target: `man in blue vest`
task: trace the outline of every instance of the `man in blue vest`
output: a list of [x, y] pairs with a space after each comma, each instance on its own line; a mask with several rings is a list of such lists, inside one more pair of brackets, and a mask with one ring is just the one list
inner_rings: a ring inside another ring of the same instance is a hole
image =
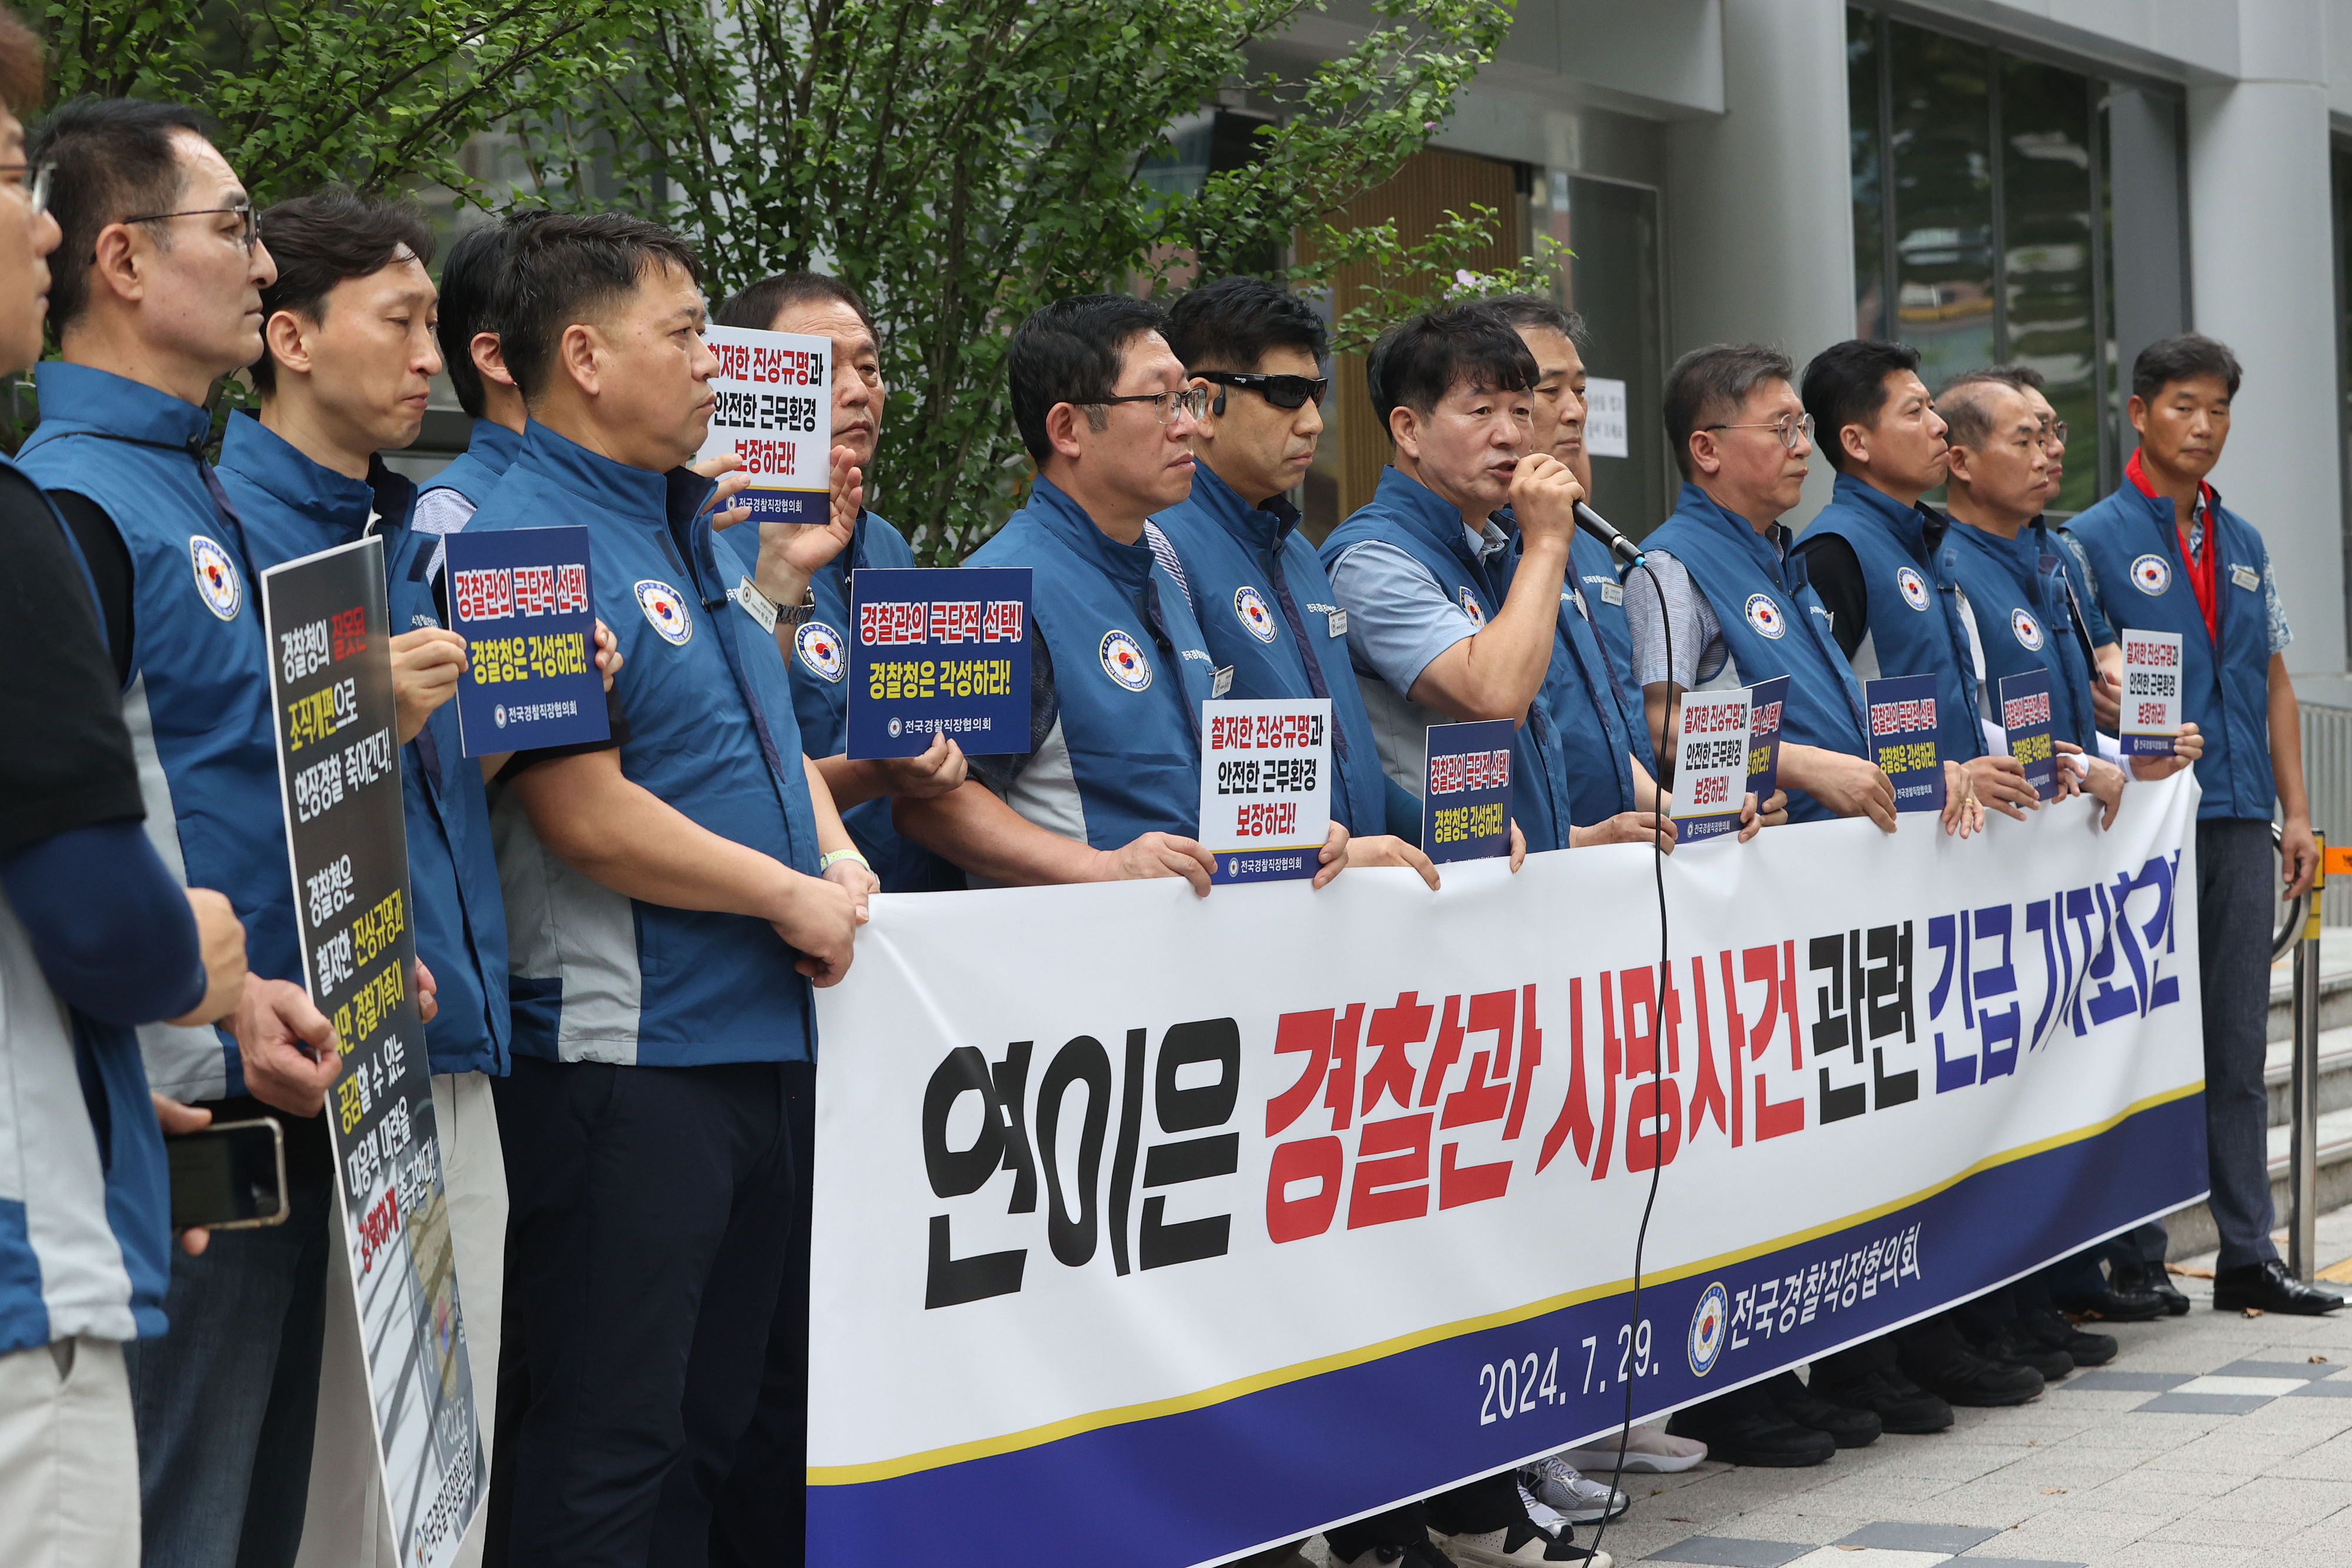
[[1385, 333], [1368, 360], [1368, 386], [1393, 452], [1375, 496], [1327, 538], [1322, 549], [1388, 776], [1413, 794], [1423, 789], [1428, 726], [1508, 717], [1515, 725], [1514, 824], [1534, 852], [1599, 842], [1673, 841], [1652, 778], [1634, 759], [1629, 721], [1606, 658], [1567, 576], [1580, 485], [1557, 457], [1529, 451], [1535, 361], [1513, 328], [1495, 310], [1475, 304], [1413, 318]]
[[1328, 338], [1321, 319], [1299, 297], [1260, 277], [1223, 278], [1187, 292], [1171, 308], [1169, 345], [1211, 399], [1191, 438], [1197, 462], [1189, 499], [1156, 513], [1153, 521], [1174, 551], [1213, 660], [1234, 674], [1228, 695], [1236, 699], [1330, 698], [1334, 716], [1332, 814], [1350, 829], [1349, 864], [1408, 864], [1437, 886], [1437, 873], [1418, 847], [1420, 802], [1386, 778], [1346, 650], [1347, 621], [1311, 545], [1297, 532], [1301, 516], [1286, 497], [1310, 466], [1323, 425], [1320, 405], [1329, 382], [1320, 372]]
[[[1543, 296], [1502, 296], [1486, 302], [1515, 328], [1538, 363], [1538, 376], [1532, 392], [1533, 451], [1548, 451], [1567, 466], [1589, 497], [1592, 489], [1591, 455], [1587, 443], [1587, 371], [1583, 357], [1590, 338], [1583, 317]], [[1632, 638], [1619, 563], [1607, 545], [1581, 529], [1570, 540], [1570, 572], [1630, 711], [1638, 715], [1641, 706], [1632, 668]], [[1645, 723], [1631, 725], [1634, 758], [1654, 775], [1657, 768]], [[1541, 434], [1548, 428], [1553, 433], [1548, 444]]]
[[[1683, 689], [1735, 687], [1784, 674], [1790, 676], [1780, 772], [1795, 821], [1866, 815], [1889, 832], [1896, 827], [1893, 785], [1870, 758], [1861, 687], [1830, 629], [1829, 619], [1780, 517], [1800, 499], [1814, 427], [1791, 383], [1794, 370], [1785, 354], [1759, 345], [1716, 344], [1685, 353], [1670, 371], [1664, 402], [1667, 434], [1685, 480], [1675, 513], [1643, 540], [1649, 568], [1630, 572], [1625, 583], [1635, 666], [1653, 743], [1661, 747], [1675, 698]], [[1948, 764], [1946, 831], [1971, 831], [1981, 815], [1956, 767]]]
[[442, 267], [436, 331], [446, 374], [463, 409], [473, 422], [467, 449], [421, 486], [412, 527], [424, 533], [442, 535], [459, 529], [520, 453], [527, 418], [520, 394], [505, 368], [499, 350], [499, 321], [512, 235], [518, 225], [533, 221], [539, 214], [524, 214], [467, 230], [453, 245]]
[[2290, 898], [2308, 889], [2318, 862], [2303, 777], [2298, 706], [2283, 653], [2291, 639], [2263, 538], [2205, 482], [2225, 446], [2242, 370], [2233, 354], [2214, 340], [2189, 333], [2152, 343], [2136, 358], [2127, 412], [2140, 440], [2121, 488], [2073, 520], [2072, 529], [2105, 591], [2106, 612], [2126, 640], [2133, 630], [2180, 634], [2184, 717], [2202, 735], [2197, 864], [2210, 1207], [2221, 1239], [2214, 1286], [2215, 1308], [2311, 1314], [2335, 1310], [2342, 1298], [2293, 1279], [2270, 1239], [2273, 1218], [2267, 1167], [2268, 1103], [2263, 1079], [2269, 977], [2267, 946], [2272, 907], [2270, 824], [2275, 809], [2283, 820], [2285, 893]]
[[287, 1134], [289, 1221], [222, 1236], [200, 1258], [175, 1254], [166, 1309], [173, 1333], [131, 1352], [149, 1563], [290, 1563], [299, 1540], [315, 1409], [333, 1189], [331, 1148], [319, 1110], [341, 1065], [330, 1026], [303, 998], [256, 569], [239, 521], [202, 455], [213, 383], [260, 356], [261, 291], [276, 276], [241, 183], [183, 107], [85, 99], [62, 107], [38, 128], [26, 157], [56, 164], [52, 205], [64, 235], [50, 295], [61, 356], [36, 371], [43, 421], [18, 453], [24, 469], [54, 493], [92, 573], [145, 790], [148, 832], [175, 876], [226, 894], [243, 923], [255, 980], [228, 1030], [146, 1025], [140, 1040], [152, 1087], [231, 1121], [279, 1112]]
[[[973, 758], [969, 780], [943, 796], [898, 798], [894, 810], [900, 830], [986, 883], [1020, 886], [1181, 875], [1204, 897], [1210, 893], [1214, 858], [1180, 827], [1198, 823], [1201, 703], [1215, 696], [1214, 666], [1183, 588], [1146, 540], [1150, 515], [1186, 499], [1197, 467], [1188, 437], [1209, 399], [1166, 345], [1160, 308], [1125, 296], [1094, 294], [1056, 301], [1034, 313], [1014, 334], [1008, 360], [1013, 405], [1024, 443], [1039, 467], [1027, 504], [965, 564], [1033, 570], [1031, 749], [1025, 755]], [[1335, 816], [1314, 884], [1323, 886], [1347, 864], [1348, 830]]]
[[[902, 568], [918, 564], [902, 534], [878, 513], [853, 506], [846, 535], [833, 518], [824, 527], [766, 522], [805, 571], [804, 613], [786, 656], [802, 742], [885, 893], [931, 891], [961, 886], [955, 868], [898, 834], [890, 818], [893, 797], [941, 793], [964, 780], [966, 761], [953, 738], [938, 734], [924, 755], [908, 758], [851, 761], [845, 755], [847, 691], [845, 629], [851, 624], [849, 573], [863, 567]], [[813, 1170], [814, 1063], [783, 1063], [800, 1194], [795, 1233], [771, 1333], [759, 1409], [737, 1447], [729, 1480], [715, 1505], [711, 1550], [715, 1563], [749, 1567], [793, 1559], [803, 1542], [808, 1333], [807, 1226]], [[832, 341], [833, 392], [830, 443], [837, 486], [853, 486], [862, 500], [887, 394], [876, 336], [861, 296], [839, 278], [801, 271], [763, 278], [726, 301], [714, 314], [718, 325], [816, 336]]]
[[1917, 350], [1903, 343], [1853, 340], [1824, 350], [1808, 365], [1800, 393], [1836, 476], [1832, 502], [1810, 523], [1799, 546], [1810, 581], [1829, 615], [1832, 632], [1861, 683], [1884, 676], [1927, 674], [1937, 678], [1938, 756], [1962, 764], [1979, 800], [2016, 820], [2039, 801], [2016, 758], [1988, 747], [1977, 692], [1982, 653], [1968, 603], [1955, 585], [1944, 539], [1948, 520], [1918, 499], [1948, 476], [1946, 427], [1916, 371]]
[[[480, 770], [463, 754], [452, 699], [466, 657], [427, 571], [439, 539], [412, 527], [415, 490], [377, 455], [415, 442], [439, 357], [433, 340], [432, 234], [420, 211], [333, 192], [279, 204], [264, 214], [279, 274], [263, 292], [265, 352], [250, 371], [261, 397], [259, 416], [231, 416], [219, 472], [259, 570], [374, 534], [383, 541], [414, 922], [418, 954], [436, 977], [437, 1010], [426, 1028], [435, 1119], [483, 1432], [492, 1429], [504, 1262], [507, 1189], [489, 1081], [508, 1071], [509, 1027], [506, 924]], [[378, 1483], [373, 1406], [364, 1375], [343, 1248], [331, 1248], [326, 1351], [305, 1541], [314, 1561], [395, 1563]], [[461, 1561], [479, 1561], [479, 1527], [461, 1545]]]
[[[221, 893], [179, 885], [141, 824], [146, 808], [89, 575], [72, 535], [42, 491], [12, 464], [0, 461], [0, 534], [10, 566], [0, 584], [0, 652], [12, 675], [0, 702], [0, 1144], [12, 1151], [0, 1189], [0, 1561], [66, 1568], [130, 1568], [141, 1552], [136, 1437], [123, 1347], [140, 1335], [162, 1335], [170, 1245], [168, 1179], [157, 1114], [177, 1134], [203, 1125], [207, 1114], [149, 1096], [134, 1026], [164, 1018], [205, 1024], [232, 1011], [246, 983], [244, 929]], [[43, 74], [38, 42], [15, 15], [0, 12], [0, 157], [13, 172], [0, 180], [0, 368], [16, 373], [40, 357], [50, 257], [60, 239], [11, 106], [37, 103]]]
[[754, 602], [780, 588], [770, 549], [745, 562], [704, 513], [713, 485], [688, 470], [716, 405], [696, 253], [665, 228], [610, 214], [546, 218], [513, 238], [514, 288], [500, 324], [503, 358], [530, 412], [523, 450], [467, 528], [499, 530], [570, 522], [591, 529], [595, 605], [625, 656], [614, 686], [623, 722], [610, 741], [513, 757], [493, 807], [510, 940], [511, 1074], [496, 1084], [511, 1207], [504, 1385], [492, 1481], [490, 1551], [519, 1565], [698, 1561], [709, 1550], [712, 1501], [754, 1408], [796, 1206], [782, 1063], [810, 1059], [814, 1042], [810, 986], [840, 978], [873, 881], [801, 747], [782, 649], [798, 618], [793, 606]]

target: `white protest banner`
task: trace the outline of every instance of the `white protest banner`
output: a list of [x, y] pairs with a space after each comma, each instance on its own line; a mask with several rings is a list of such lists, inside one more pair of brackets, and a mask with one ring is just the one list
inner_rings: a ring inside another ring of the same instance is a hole
[[1626, 382], [1622, 380], [1589, 377], [1585, 387], [1586, 413], [1585, 440], [1589, 455], [1598, 457], [1625, 458], [1629, 454]]
[[1726, 693], [1687, 692], [1681, 700], [1674, 791], [1677, 842], [1693, 842], [1738, 831], [1748, 785], [1752, 721], [1751, 691], [1740, 689]]
[[751, 522], [824, 523], [829, 514], [832, 345], [828, 339], [747, 329], [709, 327], [702, 336], [719, 361], [720, 370], [710, 384], [719, 398], [698, 458], [732, 455], [752, 480], [732, 504], [751, 507]]
[[2183, 639], [2180, 634], [2123, 630], [2124, 685], [2119, 737], [2125, 756], [2170, 756], [2182, 724], [2181, 668]]
[[1216, 857], [1215, 883], [1311, 878], [1319, 868], [1319, 852], [1329, 831], [1329, 699], [1213, 700], [1202, 703], [1202, 762], [1198, 840]]
[[332, 1020], [345, 1062], [325, 1111], [334, 1153], [346, 1269], [328, 1270], [352, 1289], [392, 1542], [406, 1568], [446, 1568], [482, 1499], [487, 1466], [477, 1415], [422, 1022], [412, 980], [415, 957], [382, 540], [371, 538], [269, 569], [261, 579], [277, 740], [297, 917], [310, 1000]]
[[[2129, 788], [2112, 831], [2079, 799], [1960, 841], [1914, 817], [1890, 836], [1863, 820], [1768, 830], [1748, 845], [1664, 861], [1670, 963], [1663, 988], [1652, 850], [1625, 844], [1448, 865], [1437, 893], [1404, 869], [1351, 869], [1332, 883], [1192, 891], [1175, 880], [877, 899], [845, 982], [822, 991], [810, 1396], [810, 1563], [860, 1565], [911, 1516], [955, 1520], [960, 1565], [1045, 1568], [1097, 1563], [1107, 1540], [1144, 1568], [1214, 1562], [1519, 1462], [1615, 1427], [1630, 1380], [1637, 1419], [1722, 1392], [1926, 1315], [2202, 1195], [2205, 1176], [2193, 854], [2196, 788], [2187, 776]], [[1658, 1184], [1637, 1322], [1630, 1308], [1633, 1243], [1653, 1176]]]

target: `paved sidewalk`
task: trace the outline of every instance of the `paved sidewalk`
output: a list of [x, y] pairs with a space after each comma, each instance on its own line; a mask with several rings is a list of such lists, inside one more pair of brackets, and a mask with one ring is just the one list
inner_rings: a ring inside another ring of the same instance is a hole
[[[1928, 1437], [1889, 1436], [1810, 1469], [1742, 1469], [1709, 1462], [1680, 1476], [1625, 1478], [1634, 1506], [1609, 1528], [1603, 1547], [1618, 1561], [1717, 1564], [1728, 1568], [1924, 1568], [1933, 1563], [2137, 1568], [2352, 1568], [2352, 1307], [2326, 1318], [2223, 1315], [2210, 1308], [2210, 1282], [2175, 1276], [2196, 1304], [2189, 1316], [2140, 1325], [2099, 1325], [2123, 1343], [2108, 1367], [2073, 1374], [2030, 1405], [2001, 1410], [1960, 1410], [1954, 1428]], [[2352, 1259], [2352, 1207], [2319, 1221], [2319, 1258]], [[1311, 1561], [1324, 1561], [1319, 1538], [1307, 1549]]]

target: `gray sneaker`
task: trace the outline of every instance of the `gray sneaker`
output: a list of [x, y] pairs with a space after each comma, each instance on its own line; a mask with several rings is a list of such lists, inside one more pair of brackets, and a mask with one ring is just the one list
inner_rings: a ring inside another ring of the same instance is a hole
[[1522, 1470], [1528, 1490], [1539, 1501], [1574, 1523], [1592, 1523], [1622, 1515], [1629, 1506], [1627, 1495], [1601, 1482], [1589, 1479], [1556, 1454], [1538, 1460]]

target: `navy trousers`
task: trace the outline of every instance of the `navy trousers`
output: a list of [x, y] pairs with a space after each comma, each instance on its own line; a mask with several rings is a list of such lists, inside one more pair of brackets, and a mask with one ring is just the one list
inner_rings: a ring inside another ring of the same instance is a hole
[[509, 1279], [488, 1560], [529, 1568], [700, 1568], [709, 1562], [712, 1504], [755, 1407], [794, 1213], [794, 1166], [781, 1063], [663, 1068], [550, 1062], [517, 1056], [511, 1076], [496, 1083], [509, 1188]]

